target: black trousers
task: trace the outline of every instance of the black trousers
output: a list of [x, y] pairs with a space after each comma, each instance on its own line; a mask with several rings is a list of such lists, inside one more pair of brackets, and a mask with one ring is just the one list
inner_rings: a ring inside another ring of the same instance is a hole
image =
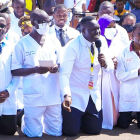
[[16, 115], [3, 115], [1, 116], [0, 117], [0, 134], [5, 135], [14, 135], [17, 130], [17, 124], [16, 126], [17, 120], [16, 119]]
[[[132, 112], [120, 112], [120, 116], [119, 116], [117, 124], [118, 126], [119, 127], [124, 129], [128, 128], [132, 121]], [[137, 112], [136, 114], [137, 122], [138, 122], [137, 125], [139, 129], [140, 127], [140, 112]]]
[[88, 134], [100, 134], [100, 132], [102, 128], [102, 111], [98, 112], [96, 109], [95, 104], [93, 102], [91, 96], [89, 99], [88, 105], [85, 112], [83, 112], [73, 107], [71, 107], [71, 112], [67, 112], [66, 110], [62, 109], [63, 121], [63, 134], [69, 136], [76, 136], [80, 131], [80, 129], [84, 132]]

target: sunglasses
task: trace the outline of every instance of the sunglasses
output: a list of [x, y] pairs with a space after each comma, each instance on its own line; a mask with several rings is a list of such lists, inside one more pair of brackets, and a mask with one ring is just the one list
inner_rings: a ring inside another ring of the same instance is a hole
[[0, 28], [5, 28], [6, 26], [7, 25], [1, 24], [0, 23]]

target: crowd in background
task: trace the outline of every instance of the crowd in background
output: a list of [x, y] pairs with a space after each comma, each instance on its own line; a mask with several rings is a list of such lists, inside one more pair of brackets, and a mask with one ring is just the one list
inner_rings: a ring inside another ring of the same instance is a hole
[[140, 10], [140, 0], [49, 0], [0, 0], [0, 134], [10, 135], [14, 135], [17, 130], [17, 126], [21, 127], [22, 132], [29, 137], [40, 137], [45, 133], [49, 135], [58, 136], [64, 135], [71, 136], [77, 135], [81, 130], [85, 133], [96, 135], [101, 133], [102, 128], [112, 130], [114, 126], [122, 128], [128, 128], [134, 118], [136, 119], [138, 128], [140, 128], [140, 105], [139, 101], [140, 97]]

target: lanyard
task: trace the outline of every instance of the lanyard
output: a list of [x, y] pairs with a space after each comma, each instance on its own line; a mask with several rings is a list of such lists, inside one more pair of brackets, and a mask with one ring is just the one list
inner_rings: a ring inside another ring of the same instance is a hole
[[91, 66], [90, 69], [92, 74], [94, 69], [93, 66], [95, 56], [95, 52], [92, 54], [91, 50], [89, 48], [90, 58], [91, 62]]
[[[94, 86], [93, 79], [93, 69], [94, 71], [93, 65], [95, 56], [95, 52], [92, 52], [92, 49], [94, 48], [91, 48], [91, 50], [89, 49], [90, 56], [91, 64], [90, 70], [91, 72], [89, 81], [88, 86], [89, 89], [92, 90]], [[94, 46], [90, 46], [92, 47], [93, 47]]]

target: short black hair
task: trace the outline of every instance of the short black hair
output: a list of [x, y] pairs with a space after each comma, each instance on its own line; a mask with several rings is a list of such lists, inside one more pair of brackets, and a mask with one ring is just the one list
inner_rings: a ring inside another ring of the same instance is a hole
[[138, 28], [140, 28], [140, 23], [136, 23], [133, 28], [133, 32]]
[[67, 10], [67, 9], [64, 4], [60, 4], [56, 5], [56, 7], [54, 9], [54, 13], [59, 9], [63, 9], [63, 8]]
[[56, 7], [56, 4], [54, 0], [45, 0], [43, 7], [45, 8], [46, 7]]
[[84, 16], [80, 22], [80, 25], [83, 25], [87, 23], [88, 22], [93, 21], [91, 20], [96, 20], [96, 18], [92, 16], [86, 16], [85, 18]]
[[44, 10], [38, 9], [36, 9], [32, 11], [30, 17], [31, 21], [33, 18], [40, 18], [41, 13], [42, 14], [46, 14], [48, 17], [48, 15]]

